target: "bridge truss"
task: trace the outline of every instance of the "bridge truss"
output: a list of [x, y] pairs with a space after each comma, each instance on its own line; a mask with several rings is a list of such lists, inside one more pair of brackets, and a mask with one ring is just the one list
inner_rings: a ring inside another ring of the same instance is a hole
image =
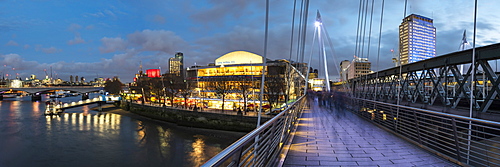
[[[425, 105], [442, 106], [452, 108], [456, 108], [460, 106], [471, 106], [470, 94], [473, 93], [472, 107], [476, 114], [480, 112], [496, 112], [490, 109], [493, 103], [499, 102], [500, 82], [497, 72], [492, 67], [492, 63], [496, 69], [496, 60], [500, 59], [500, 43], [492, 45], [476, 48], [476, 61], [472, 64], [472, 49], [448, 54], [417, 62], [380, 71], [356, 78], [347, 81], [348, 90], [354, 97], [359, 98], [395, 103], [399, 100], [400, 103], [416, 103]], [[462, 65], [469, 68], [467, 71], [461, 72], [459, 66]], [[472, 68], [475, 68], [474, 78], [472, 75]], [[474, 84], [474, 90], [471, 91], [471, 84]], [[470, 81], [472, 77], [474, 81]]]

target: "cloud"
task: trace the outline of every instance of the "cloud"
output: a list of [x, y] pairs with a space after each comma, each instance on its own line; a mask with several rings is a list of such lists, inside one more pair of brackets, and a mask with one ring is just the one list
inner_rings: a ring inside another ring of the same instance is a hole
[[[11, 68], [15, 68], [17, 73], [18, 72], [25, 70], [29, 71], [33, 70], [33, 68], [38, 66], [38, 63], [35, 61], [27, 61], [22, 58], [23, 57], [17, 54], [8, 54], [4, 55], [0, 55], [0, 62], [1, 64], [9, 66]], [[8, 73], [8, 71], [4, 71], [7, 73]]]
[[26, 44], [22, 47], [25, 49], [29, 49], [30, 47], [30, 45]]
[[140, 51], [158, 51], [166, 53], [174, 53], [179, 50], [188, 47], [187, 42], [173, 32], [172, 31], [158, 30], [144, 30], [142, 31], [138, 31], [128, 35], [126, 40], [119, 37], [113, 38], [107, 37], [101, 38], [102, 46], [98, 48], [100, 49], [101, 53], [108, 53], [118, 51], [123, 51], [129, 47], [133, 47]]
[[40, 51], [44, 53], [51, 54], [55, 53], [62, 52], [62, 49], [59, 49], [52, 46], [52, 47], [47, 48], [43, 48], [42, 45], [36, 45], [35, 49], [36, 51]]
[[95, 26], [93, 25], [89, 25], [85, 27], [85, 29], [90, 30], [95, 28]]
[[72, 23], [68, 28], [68, 30], [73, 32], [78, 30], [79, 29], [83, 28], [82, 27], [81, 25], [74, 23]]
[[9, 46], [17, 46], [20, 45], [16, 42], [12, 40], [10, 40], [4, 45]]
[[116, 8], [112, 7], [112, 9], [106, 9], [100, 10], [96, 12], [92, 13], [84, 13], [83, 16], [86, 17], [92, 17], [101, 18], [106, 17], [117, 18], [119, 14], [120, 15], [126, 15], [127, 13], [120, 11]]
[[153, 19], [154, 21], [155, 22], [161, 24], [165, 24], [166, 22], [166, 21], [165, 17], [164, 17], [160, 15], [155, 15]]
[[48, 48], [42, 48], [42, 52], [50, 54], [60, 52], [62, 51], [62, 49], [58, 49], [54, 47], [50, 47]]
[[77, 31], [82, 28], [82, 26], [78, 24], [74, 23], [72, 23], [68, 28], [69, 31], [74, 33], [75, 37], [67, 42], [69, 46], [70, 45], [79, 44], [85, 43], [85, 40], [82, 39], [79, 32]]
[[[84, 77], [88, 80], [92, 80], [98, 76], [106, 78], [110, 78], [114, 76], [119, 76], [123, 82], [131, 82], [134, 75], [139, 69], [139, 62], [141, 62], [145, 68], [156, 68], [160, 66], [165, 69], [168, 67], [164, 65], [168, 60], [167, 55], [139, 55], [139, 52], [133, 49], [129, 49], [122, 53], [113, 55], [111, 58], [103, 58], [95, 62], [70, 62], [62, 61], [50, 63], [41, 63], [34, 61], [25, 60], [20, 54], [12, 54], [0, 55], [0, 64], [6, 65], [5, 69], [10, 69], [15, 68], [15, 71], [11, 70], [7, 70], [3, 71], [12, 75], [12, 73], [19, 73], [21, 78], [25, 78], [32, 74], [39, 76], [43, 76], [46, 74], [42, 70], [51, 68], [54, 75], [54, 77], [60, 78], [64, 80], [69, 80], [69, 75]], [[149, 57], [153, 59], [147, 59], [144, 57]]]
[[103, 17], [106, 15], [101, 11], [97, 11], [99, 12], [91, 13], [86, 13], [82, 15], [85, 17], [90, 17], [88, 16], [97, 17]]
[[74, 39], [68, 41], [68, 44], [71, 45], [85, 43], [85, 39], [84, 41], [78, 34]]
[[178, 50], [186, 47], [187, 42], [183, 40], [180, 36], [177, 36], [174, 32], [170, 31], [160, 30], [145, 30], [138, 32], [133, 33], [128, 35], [127, 36], [129, 43], [140, 48], [141, 50], [146, 51], [161, 51], [165, 53], [174, 53]]
[[118, 38], [111, 38], [105, 37], [101, 39], [103, 46], [99, 47], [100, 52], [103, 53], [108, 53], [112, 52], [125, 50], [127, 48], [127, 44], [126, 41], [121, 38], [117, 37]]
[[214, 22], [218, 22], [224, 19], [228, 16], [235, 17], [233, 18], [238, 18], [244, 15], [249, 15], [253, 12], [252, 10], [248, 10], [250, 6], [255, 4], [259, 2], [255, 1], [241, 0], [223, 1], [220, 0], [216, 1], [210, 1], [213, 3], [211, 7], [211, 8], [200, 10], [198, 10], [191, 15], [190, 17], [194, 20], [198, 22], [207, 23]]

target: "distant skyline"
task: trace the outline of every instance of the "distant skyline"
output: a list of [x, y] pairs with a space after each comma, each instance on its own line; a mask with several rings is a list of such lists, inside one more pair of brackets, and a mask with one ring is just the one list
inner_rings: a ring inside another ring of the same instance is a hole
[[[39, 78], [45, 77], [44, 69], [52, 69], [59, 78], [68, 81], [70, 75], [84, 77], [88, 80], [98, 77], [111, 78], [116, 75], [124, 82], [131, 82], [139, 69], [139, 63], [142, 62], [143, 69], [161, 68], [163, 74], [168, 68], [168, 60], [178, 52], [184, 52], [184, 67], [189, 67], [195, 64], [206, 65], [225, 53], [237, 50], [246, 50], [263, 56], [265, 1], [239, 0], [230, 1], [216, 0], [207, 1], [191, 0], [182, 1], [166, 0], [124, 1], [115, 0], [105, 1], [20, 1], [6, 0], [0, 2], [0, 73], [13, 75], [17, 73], [24, 79], [34, 73]], [[317, 9], [321, 12], [322, 20], [334, 45], [335, 54], [328, 57], [328, 65], [332, 67], [344, 60], [352, 60], [355, 46], [359, 1], [331, 0], [310, 0], [306, 56], [309, 56], [314, 28], [314, 22]], [[472, 43], [474, 1], [458, 0], [437, 1], [429, 0], [408, 0], [407, 16], [413, 13], [434, 19], [437, 35], [437, 56], [458, 50], [464, 30], [467, 30], [468, 41]], [[391, 48], [397, 52], [398, 44], [398, 27], [404, 17], [404, 0], [386, 0], [383, 23], [380, 65], [376, 63], [381, 1], [376, 0], [374, 9], [370, 55], [359, 55], [370, 59], [373, 70], [385, 69], [393, 66]], [[270, 7], [268, 59], [289, 59], [293, 1], [270, 0]], [[500, 42], [500, 23], [498, 19], [500, 2], [492, 0], [478, 2], [478, 17], [476, 46], [483, 46]], [[339, 78], [337, 68], [329, 68], [331, 81]], [[319, 59], [316, 55], [311, 64], [318, 69]]]

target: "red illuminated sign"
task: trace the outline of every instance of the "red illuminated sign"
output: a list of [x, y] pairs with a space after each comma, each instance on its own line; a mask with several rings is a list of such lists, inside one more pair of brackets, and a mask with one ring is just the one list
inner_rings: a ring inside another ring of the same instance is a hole
[[151, 78], [159, 77], [161, 76], [160, 71], [160, 69], [148, 69], [147, 71], [146, 69], [147, 76]]

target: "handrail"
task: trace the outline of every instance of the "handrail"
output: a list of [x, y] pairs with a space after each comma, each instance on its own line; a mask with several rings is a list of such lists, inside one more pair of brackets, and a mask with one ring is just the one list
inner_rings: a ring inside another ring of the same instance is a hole
[[[499, 126], [500, 128], [500, 122], [496, 122], [487, 120], [480, 119], [467, 117], [465, 116], [451, 114], [424, 109], [407, 106], [400, 105], [399, 107], [422, 112], [427, 113], [443, 116], [447, 117], [460, 119], [463, 120], [477, 122], [494, 126]], [[397, 105], [389, 103], [386, 103], [378, 101], [366, 99], [358, 98], [354, 98], [357, 100], [361, 100], [379, 104], [383, 105], [387, 105], [397, 107]]]
[[[305, 102], [305, 95], [304, 95], [290, 105], [283, 111], [278, 114], [274, 117], [241, 138], [210, 159], [203, 165], [204, 167], [221, 166], [225, 164], [228, 166], [261, 166], [267, 164], [273, 164], [277, 162], [277, 156], [280, 152], [283, 145], [283, 141], [289, 137], [291, 130], [295, 126], [290, 126], [297, 123], [298, 117], [302, 110], [302, 108]], [[233, 159], [229, 162], [227, 161], [231, 158]]]
[[[500, 166], [500, 122], [497, 122], [439, 112], [418, 108], [359, 98], [346, 98], [350, 100], [349, 109], [356, 114], [389, 131], [404, 139], [440, 156], [463, 166]], [[324, 99], [329, 101], [334, 99]]]

